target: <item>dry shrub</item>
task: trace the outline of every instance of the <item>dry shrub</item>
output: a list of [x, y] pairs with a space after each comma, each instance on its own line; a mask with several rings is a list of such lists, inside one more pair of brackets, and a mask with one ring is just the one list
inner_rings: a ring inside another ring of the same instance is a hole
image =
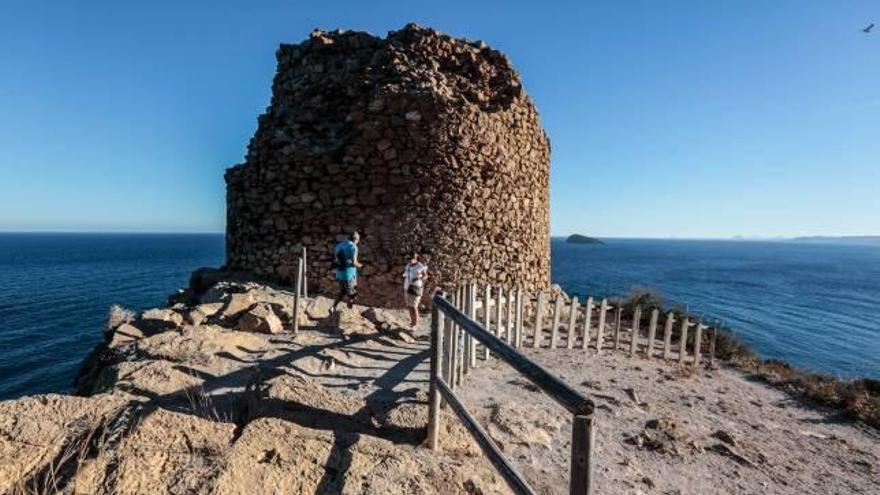
[[105, 424], [103, 420], [93, 424], [82, 422], [73, 425], [74, 431], [69, 437], [64, 439], [61, 450], [57, 456], [44, 465], [20, 479], [16, 483], [9, 495], [45, 495], [67, 493], [70, 480], [74, 477], [78, 469], [89, 459], [103, 454], [106, 443], [106, 433]]
[[631, 311], [637, 306], [641, 306], [643, 310], [643, 314], [649, 314], [654, 308], [662, 311], [664, 304], [664, 298], [662, 294], [659, 290], [651, 288], [639, 286], [634, 286], [624, 300], [624, 307]]
[[715, 327], [716, 334], [715, 355], [719, 359], [737, 362], [749, 363], [753, 363], [757, 360], [757, 356], [754, 351], [743, 342], [727, 328], [719, 326]]
[[859, 420], [876, 428], [880, 428], [880, 381], [870, 379], [842, 380], [827, 374], [813, 373], [798, 369], [787, 363], [777, 360], [758, 361], [753, 369], [758, 377], [773, 385], [780, 387], [795, 396], [803, 397], [814, 402], [840, 410], [849, 418]]
[[[185, 396], [189, 405], [189, 411], [197, 417], [214, 422], [232, 422], [232, 418], [227, 414], [219, 411], [212, 397], [204, 387], [204, 381], [200, 384], [188, 387], [183, 390]], [[189, 373], [194, 380], [201, 381], [193, 371]]]

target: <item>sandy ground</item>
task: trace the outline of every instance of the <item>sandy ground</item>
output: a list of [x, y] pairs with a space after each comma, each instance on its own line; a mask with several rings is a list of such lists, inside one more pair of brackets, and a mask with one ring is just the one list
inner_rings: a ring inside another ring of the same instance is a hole
[[[595, 486], [598, 493], [727, 494], [732, 493], [817, 494], [880, 493], [880, 436], [877, 431], [836, 417], [834, 413], [799, 402], [780, 391], [752, 380], [737, 370], [721, 369], [696, 373], [678, 373], [675, 363], [629, 356], [623, 351], [596, 356], [594, 349], [527, 349], [524, 353], [596, 402], [598, 424], [596, 450], [598, 460]], [[564, 410], [502, 362], [494, 358], [471, 373], [460, 392], [464, 401], [539, 493], [567, 493], [571, 419]]]

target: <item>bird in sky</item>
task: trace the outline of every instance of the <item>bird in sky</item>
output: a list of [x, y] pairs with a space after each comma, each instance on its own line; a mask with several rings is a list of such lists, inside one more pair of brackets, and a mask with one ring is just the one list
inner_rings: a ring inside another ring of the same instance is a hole
[[870, 33], [874, 27], [875, 25], [874, 23], [870, 23], [867, 27], [862, 30], [865, 33]]

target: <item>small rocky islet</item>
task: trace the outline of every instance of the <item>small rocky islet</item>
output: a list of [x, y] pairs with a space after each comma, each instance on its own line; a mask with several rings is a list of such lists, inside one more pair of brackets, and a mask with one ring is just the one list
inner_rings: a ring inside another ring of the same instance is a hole
[[590, 237], [584, 235], [578, 234], [572, 234], [566, 238], [565, 242], [571, 244], [591, 244], [595, 245], [600, 244], [604, 244], [604, 242], [596, 238]]

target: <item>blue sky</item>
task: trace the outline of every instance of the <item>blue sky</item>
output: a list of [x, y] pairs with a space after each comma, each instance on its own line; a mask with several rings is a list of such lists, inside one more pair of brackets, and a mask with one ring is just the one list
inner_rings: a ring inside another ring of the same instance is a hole
[[510, 55], [538, 107], [553, 146], [551, 193], [552, 234], [584, 233], [602, 236], [677, 237], [778, 236], [818, 234], [880, 234], [880, 30], [868, 35], [859, 30], [880, 18], [880, 2], [811, 0], [535, 2], [225, 2], [9, 1], [0, 7], [0, 230], [67, 229], [221, 231], [224, 227], [224, 168], [241, 161], [258, 116], [269, 102], [277, 43], [302, 41], [314, 27], [362, 29], [381, 35], [412, 20], [458, 36], [481, 39]]

